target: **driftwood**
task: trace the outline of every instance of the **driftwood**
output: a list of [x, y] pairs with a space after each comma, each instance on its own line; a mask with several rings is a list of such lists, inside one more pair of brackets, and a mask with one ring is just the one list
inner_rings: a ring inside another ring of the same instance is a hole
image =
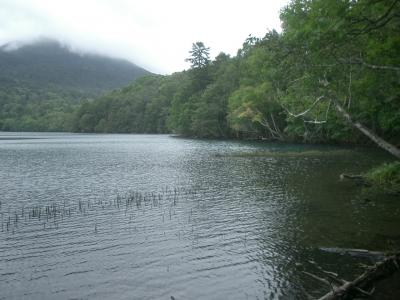
[[340, 178], [341, 180], [346, 179], [361, 180], [365, 180], [365, 178], [361, 175], [359, 175], [347, 174], [344, 173], [340, 175]]
[[368, 181], [365, 176], [361, 175], [346, 174], [344, 173], [340, 175], [340, 180], [346, 180], [344, 179], [354, 180], [357, 184], [365, 186], [369, 186], [371, 185]]
[[386, 258], [382, 261], [377, 263], [373, 266], [368, 268], [368, 270], [354, 280], [350, 282], [345, 282], [341, 285], [336, 287], [331, 285], [331, 291], [318, 300], [344, 300], [353, 299], [357, 297], [367, 297], [372, 296], [374, 290], [373, 285], [378, 281], [387, 278], [391, 276], [396, 272], [400, 272], [400, 253], [395, 254]]
[[386, 256], [384, 252], [378, 251], [371, 251], [363, 249], [342, 248], [338, 248], [332, 247], [333, 248], [325, 247], [320, 247], [319, 250], [330, 253], [332, 253], [344, 255], [346, 254], [354, 257], [367, 258], [371, 259], [375, 262], [383, 260]]

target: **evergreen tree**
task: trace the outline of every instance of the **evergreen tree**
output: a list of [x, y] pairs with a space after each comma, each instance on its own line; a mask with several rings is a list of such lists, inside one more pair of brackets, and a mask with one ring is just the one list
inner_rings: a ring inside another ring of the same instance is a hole
[[209, 52], [210, 48], [205, 46], [203, 42], [197, 42], [192, 44], [192, 50], [188, 52], [190, 53], [190, 57], [185, 60], [191, 63], [191, 68], [194, 69], [199, 69], [205, 67], [210, 63]]

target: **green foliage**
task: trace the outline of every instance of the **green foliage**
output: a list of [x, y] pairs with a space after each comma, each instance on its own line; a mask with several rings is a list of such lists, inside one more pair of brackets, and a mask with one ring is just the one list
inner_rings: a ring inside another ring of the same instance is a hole
[[193, 69], [198, 69], [206, 67], [209, 63], [210, 61], [209, 56], [209, 52], [210, 48], [205, 46], [203, 42], [197, 42], [192, 44], [192, 50], [188, 52], [190, 53], [190, 57], [186, 59], [186, 61], [190, 62]]
[[5, 131], [70, 131], [72, 126], [74, 111], [78, 106], [80, 102], [86, 98], [84, 93], [73, 91], [67, 91], [49, 87], [45, 88], [31, 88], [24, 86], [15, 86], [2, 84], [0, 91], [0, 130]]
[[396, 160], [396, 162], [385, 164], [373, 169], [366, 174], [367, 180], [375, 187], [382, 189], [387, 192], [400, 194], [400, 162]]
[[143, 77], [137, 80], [131, 85], [120, 90], [113, 91], [99, 98], [95, 101], [87, 102], [80, 106], [75, 115], [74, 132], [108, 132], [131, 133], [163, 133], [167, 132], [166, 121], [169, 112], [167, 108], [170, 106], [171, 86], [171, 77], [157, 76], [153, 75]]
[[248, 38], [239, 52], [237, 60], [238, 67], [240, 71], [239, 87], [230, 95], [228, 108], [230, 125], [237, 136], [251, 136], [282, 140], [284, 139], [283, 132], [285, 125], [285, 117], [283, 108], [277, 100], [279, 88], [282, 81], [278, 74], [277, 69], [279, 65], [282, 47], [279, 34], [274, 31], [268, 33], [263, 39]]
[[398, 81], [400, 22], [397, 16], [400, 11], [400, 3], [388, 1], [372, 1], [368, 0], [354, 1], [315, 0], [311, 1], [293, 0], [282, 12], [282, 17], [284, 31], [282, 37], [284, 41], [292, 51], [288, 58], [293, 64], [287, 64], [286, 72], [293, 76], [286, 89], [281, 101], [291, 111], [300, 112], [305, 110], [317, 97], [324, 96], [326, 100], [321, 102], [303, 118], [307, 120], [327, 120], [326, 124], [312, 127], [311, 132], [315, 136], [316, 130], [322, 132], [318, 136], [327, 141], [363, 141], [357, 132], [349, 130], [340, 118], [335, 118], [332, 108], [327, 116], [329, 101], [333, 99], [345, 106], [355, 120], [359, 121], [390, 141], [395, 142], [399, 140], [398, 134], [400, 93]]
[[223, 137], [228, 135], [228, 131], [226, 119], [226, 102], [227, 98], [222, 88], [218, 83], [214, 83], [207, 86], [207, 87], [201, 95], [196, 104], [193, 113], [191, 125], [191, 131], [195, 136], [206, 137]]
[[[192, 69], [156, 80], [149, 84], [141, 80], [124, 90], [111, 93], [91, 103], [83, 105], [78, 112], [76, 131], [105, 132], [175, 132], [183, 135], [215, 138], [232, 136], [309, 142], [364, 143], [368, 140], [350, 126], [336, 111], [333, 99], [346, 107], [353, 119], [359, 121], [383, 137], [393, 142], [400, 140], [400, 117], [398, 76], [394, 69], [385, 67], [400, 65], [398, 49], [398, 20], [393, 18], [375, 28], [370, 28], [374, 22], [391, 9], [383, 2], [315, 0], [306, 1], [294, 0], [282, 12], [283, 30], [281, 34], [274, 31], [269, 32], [262, 38], [248, 37], [236, 57], [232, 58], [222, 52], [213, 61], [209, 60], [209, 49], [200, 42], [193, 44], [189, 60], [192, 64]], [[162, 86], [167, 92], [161, 91], [158, 86]], [[157, 121], [158, 126], [150, 126]]]
[[[137, 80], [125, 88], [109, 92], [93, 100], [81, 96], [69, 106], [64, 103], [64, 97], [71, 99], [68, 95], [60, 96], [57, 90], [49, 89], [47, 95], [43, 96], [43, 91], [23, 91], [25, 87], [19, 84], [12, 93], [0, 89], [0, 125], [3, 130], [28, 128], [51, 130], [72, 128], [76, 132], [119, 132], [160, 133], [171, 132], [191, 136], [216, 138], [227, 137], [259, 138], [286, 141], [339, 143], [368, 143], [368, 139], [350, 126], [337, 111], [337, 103], [345, 108], [353, 120], [358, 121], [385, 139], [398, 145], [400, 138], [400, 87], [399, 83], [400, 59], [400, 2], [363, 0], [355, 1], [315, 0], [293, 0], [282, 11], [281, 16], [283, 32], [270, 31], [262, 38], [248, 36], [235, 58], [222, 53], [213, 60], [209, 59], [209, 49], [201, 42], [194, 43], [187, 59], [192, 65], [189, 70], [166, 76], [148, 76]], [[43, 99], [35, 102], [31, 98]]]
[[238, 82], [238, 75], [233, 60], [227, 55], [221, 52], [214, 61], [201, 67], [194, 67], [188, 71], [182, 73], [180, 83], [173, 97], [168, 122], [169, 128], [174, 132], [185, 135], [203, 137], [226, 137], [230, 135], [230, 130], [227, 121], [227, 113], [228, 99], [230, 95], [237, 86]]

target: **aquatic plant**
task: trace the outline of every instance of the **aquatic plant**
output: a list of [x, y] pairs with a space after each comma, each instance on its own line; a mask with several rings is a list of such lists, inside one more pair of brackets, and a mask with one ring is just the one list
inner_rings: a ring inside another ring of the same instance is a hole
[[[100, 198], [96, 200], [80, 200], [72, 202], [54, 202], [44, 205], [22, 206], [19, 210], [14, 207], [9, 207], [4, 211], [4, 203], [0, 203], [1, 227], [1, 232], [10, 233], [14, 233], [18, 229], [18, 225], [37, 225], [39, 229], [50, 229], [59, 228], [59, 225], [67, 219], [76, 216], [88, 217], [89, 215], [106, 209], [110, 210], [123, 211], [125, 216], [129, 216], [129, 220], [132, 221], [132, 214], [128, 214], [129, 211], [140, 211], [149, 208], [154, 209], [161, 208], [163, 211], [162, 217], [164, 223], [165, 219], [165, 212], [168, 212], [170, 221], [175, 213], [175, 208], [180, 198], [197, 198], [198, 192], [196, 189], [173, 188], [165, 187], [159, 192], [143, 192], [131, 190], [123, 194], [118, 194], [111, 199], [107, 198]], [[98, 224], [94, 223], [94, 230], [96, 234], [99, 231]]]

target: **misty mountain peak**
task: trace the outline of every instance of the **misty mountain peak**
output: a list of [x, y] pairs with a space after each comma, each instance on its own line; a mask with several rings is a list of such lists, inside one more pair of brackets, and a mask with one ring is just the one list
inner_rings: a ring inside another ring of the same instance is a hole
[[17, 42], [8, 43], [0, 47], [0, 80], [14, 81], [23, 82], [30, 85], [47, 86], [47, 85], [58, 86], [63, 89], [77, 89], [97, 93], [107, 90], [121, 87], [133, 81], [137, 78], [150, 73], [126, 60], [113, 58], [96, 54], [73, 50], [69, 47], [54, 40], [46, 39], [40, 39], [28, 44], [21, 44]]

